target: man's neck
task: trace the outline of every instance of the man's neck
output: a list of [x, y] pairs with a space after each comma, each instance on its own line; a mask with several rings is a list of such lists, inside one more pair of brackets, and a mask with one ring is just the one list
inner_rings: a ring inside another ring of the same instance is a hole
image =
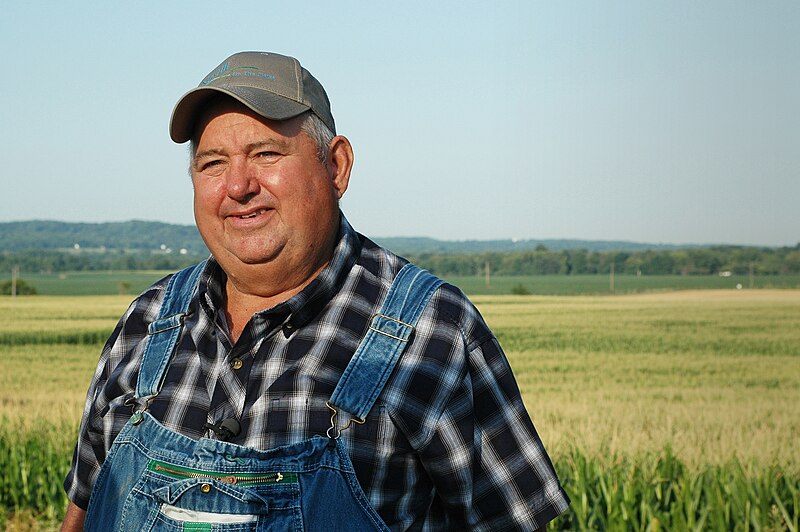
[[242, 279], [232, 279], [229, 275], [225, 288], [225, 313], [230, 334], [233, 341], [237, 341], [250, 319], [255, 313], [272, 308], [279, 304], [284, 302], [302, 291], [319, 273], [328, 264], [325, 263], [309, 276], [299, 283], [293, 283], [288, 287], [271, 291], [267, 290], [269, 277], [261, 277], [261, 283], [241, 283]]
[[232, 257], [226, 257], [224, 262], [217, 259], [227, 276], [225, 287], [225, 311], [231, 336], [234, 341], [238, 339], [253, 314], [273, 307], [288, 300], [299, 293], [314, 280], [331, 261], [338, 245], [340, 237], [338, 227], [314, 253], [305, 252], [301, 255], [292, 255], [284, 252], [268, 262], [253, 264], [244, 263]]
[[253, 314], [273, 307], [288, 300], [300, 292], [314, 280], [329, 263], [335, 251], [335, 242], [331, 242], [325, 252], [312, 261], [282, 260], [282, 257], [268, 263], [258, 264], [234, 264], [224, 269], [227, 275], [225, 286], [225, 302], [224, 307], [230, 333], [234, 342], [238, 339]]

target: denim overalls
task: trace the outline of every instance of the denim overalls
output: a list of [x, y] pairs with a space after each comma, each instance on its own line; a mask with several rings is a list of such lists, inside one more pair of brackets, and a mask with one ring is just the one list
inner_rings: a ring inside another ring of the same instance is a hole
[[[362, 423], [387, 381], [427, 302], [443, 281], [409, 263], [395, 278], [380, 312], [373, 316], [369, 331], [350, 360], [328, 404], [333, 413], [327, 435], [316, 435], [302, 442], [268, 450], [259, 450], [211, 439], [194, 440], [164, 427], [147, 412], [148, 405], [160, 390], [171, 357], [183, 330], [183, 319], [205, 263], [174, 274], [168, 285], [158, 319], [150, 324], [136, 391], [137, 408], [114, 442], [96, 480], [86, 517], [85, 529], [106, 531], [129, 530], [223, 531], [304, 530], [389, 530], [368, 501], [359, 485], [345, 447], [338, 435], [353, 421]], [[344, 425], [336, 420], [338, 411], [351, 419]]]

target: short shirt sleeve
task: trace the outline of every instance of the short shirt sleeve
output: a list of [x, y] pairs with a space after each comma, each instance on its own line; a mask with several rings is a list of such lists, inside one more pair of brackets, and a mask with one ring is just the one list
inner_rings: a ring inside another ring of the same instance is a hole
[[468, 530], [536, 530], [566, 510], [570, 502], [558, 479], [551, 461], [524, 405], [510, 365], [497, 340], [472, 304], [454, 287], [445, 287], [433, 303], [434, 307], [421, 318], [415, 345], [407, 352], [409, 364], [416, 366], [405, 380], [405, 396], [401, 408], [405, 408], [405, 425], [446, 512], [447, 528]]
[[454, 521], [470, 529], [492, 531], [540, 528], [567, 509], [570, 501], [558, 480], [552, 464], [523, 404], [512, 373], [496, 340], [490, 339], [468, 352], [468, 371], [437, 422], [433, 437], [423, 452], [423, 458], [445, 504], [453, 510]]

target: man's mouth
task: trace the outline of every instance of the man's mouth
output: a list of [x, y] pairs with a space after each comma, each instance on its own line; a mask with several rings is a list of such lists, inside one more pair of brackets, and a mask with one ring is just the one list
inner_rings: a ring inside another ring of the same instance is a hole
[[268, 209], [260, 209], [258, 210], [253, 212], [249, 214], [239, 216], [240, 219], [248, 219], [253, 218], [261, 214], [265, 213]]

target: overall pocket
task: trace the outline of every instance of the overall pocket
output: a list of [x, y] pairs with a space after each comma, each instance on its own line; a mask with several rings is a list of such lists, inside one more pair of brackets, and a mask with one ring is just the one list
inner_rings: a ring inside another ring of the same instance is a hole
[[141, 480], [132, 491], [125, 505], [124, 521], [138, 530], [225, 531], [302, 530], [302, 516], [299, 503], [299, 488], [296, 473], [272, 472], [262, 473], [219, 471], [192, 468], [151, 459]]

